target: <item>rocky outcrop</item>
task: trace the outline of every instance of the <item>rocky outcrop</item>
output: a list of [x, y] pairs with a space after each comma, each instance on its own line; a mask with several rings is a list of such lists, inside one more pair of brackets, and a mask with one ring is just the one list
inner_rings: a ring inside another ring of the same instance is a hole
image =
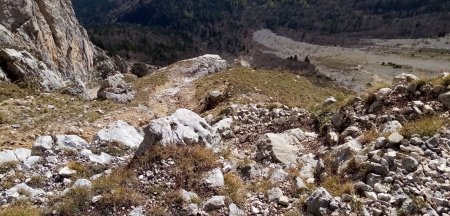
[[43, 89], [48, 90], [60, 89], [64, 87], [81, 86], [97, 81], [105, 74], [115, 72], [116, 68], [114, 62], [107, 57], [105, 53], [91, 43], [85, 30], [77, 21], [70, 0], [64, 0], [56, 2], [48, 0], [25, 0], [21, 1], [9, 0], [0, 0], [0, 68], [4, 72], [0, 72], [0, 79], [12, 81], [24, 81], [39, 84]]
[[171, 145], [183, 145], [202, 144], [208, 147], [212, 147], [215, 143], [215, 134], [213, 128], [202, 118], [198, 114], [186, 109], [178, 109], [175, 113], [170, 116], [165, 117], [151, 121], [144, 129], [145, 137], [144, 135], [144, 140], [137, 150], [136, 155], [142, 155], [155, 144], [159, 144], [164, 146]]
[[125, 82], [124, 77], [122, 74], [115, 74], [117, 75], [110, 76], [103, 80], [101, 84], [100, 89], [97, 94], [98, 98], [101, 99], [106, 99], [114, 101], [120, 103], [125, 103], [129, 102], [134, 98], [135, 94], [135, 93], [131, 86]]

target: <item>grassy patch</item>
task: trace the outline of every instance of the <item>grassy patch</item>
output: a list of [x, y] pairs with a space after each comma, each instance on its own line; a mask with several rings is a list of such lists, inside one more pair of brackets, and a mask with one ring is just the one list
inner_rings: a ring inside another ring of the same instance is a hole
[[132, 186], [137, 181], [135, 175], [135, 173], [131, 170], [123, 168], [124, 169], [119, 169], [115, 170], [109, 175], [100, 177], [93, 182], [93, 189], [95, 193], [100, 194], [109, 193], [112, 191], [117, 190], [124, 187]]
[[353, 189], [353, 182], [344, 179], [339, 176], [330, 175], [323, 180], [322, 181], [320, 185], [325, 188], [328, 192], [334, 196], [340, 196], [345, 193], [346, 194], [351, 194]]
[[53, 204], [53, 209], [60, 215], [78, 215], [84, 212], [89, 208], [91, 200], [93, 195], [91, 190], [83, 187], [78, 187], [80, 188], [75, 188], [66, 193], [63, 197], [52, 200]]
[[44, 177], [39, 175], [35, 175], [30, 178], [30, 180], [27, 184], [31, 187], [36, 188], [40, 188], [45, 186], [47, 180]]
[[201, 194], [201, 192], [206, 192], [201, 181], [203, 173], [204, 173], [220, 166], [219, 159], [217, 155], [209, 149], [199, 145], [192, 146], [156, 146], [149, 150], [147, 154], [143, 156], [138, 160], [134, 162], [133, 166], [140, 169], [145, 169], [153, 164], [170, 158], [174, 161], [174, 165], [167, 172], [172, 172], [171, 175], [175, 176], [176, 183], [178, 188], [189, 188]]
[[406, 123], [400, 132], [401, 134], [407, 138], [408, 138], [412, 137], [415, 133], [423, 137], [424, 136], [428, 136], [430, 137], [434, 135], [444, 126], [449, 124], [450, 120], [437, 116], [427, 116], [420, 119]]
[[141, 194], [135, 191], [137, 190], [133, 188], [128, 188], [120, 187], [115, 190], [111, 191], [111, 192], [106, 194], [96, 203], [96, 207], [102, 212], [107, 213], [113, 212], [114, 210], [115, 209], [124, 207], [125, 208], [129, 208], [133, 206], [137, 206], [141, 204], [145, 201], [145, 197]]
[[0, 165], [0, 173], [5, 173], [14, 168], [18, 165], [18, 162], [16, 161], [9, 161], [11, 162], [2, 163], [4, 164]]
[[[323, 161], [325, 168], [325, 172], [327, 175], [318, 182], [318, 186], [324, 187], [328, 192], [334, 196], [340, 196], [345, 193], [348, 194], [352, 194], [353, 190], [353, 183], [354, 185], [353, 179], [349, 178], [346, 172], [348, 169], [343, 171], [340, 173], [336, 172], [338, 171], [335, 166], [333, 157], [329, 153], [323, 157]], [[357, 164], [348, 164], [350, 169], [357, 166]], [[358, 173], [360, 171], [354, 171]], [[353, 159], [352, 161], [356, 163]], [[351, 170], [352, 172], [355, 170]]]
[[224, 176], [225, 187], [222, 190], [222, 194], [231, 198], [235, 204], [236, 204], [242, 207], [245, 203], [245, 199], [244, 192], [245, 191], [244, 182], [240, 177], [240, 176], [234, 173], [226, 173]]
[[162, 72], [158, 72], [141, 78], [134, 82], [133, 85], [136, 90], [136, 94], [134, 102], [136, 103], [140, 102], [141, 103], [147, 101], [149, 96], [150, 92], [154, 91], [158, 86], [162, 86], [168, 82], [169, 80], [167, 73]]
[[17, 201], [16, 203], [10, 206], [0, 208], [0, 215], [3, 216], [39, 216], [43, 215], [41, 211], [36, 207], [27, 202], [23, 201]]
[[300, 107], [307, 108], [311, 110], [315, 110], [322, 106], [325, 99], [333, 95], [338, 100], [338, 104], [347, 98], [349, 92], [342, 89], [332, 87], [331, 83], [325, 84], [320, 84], [314, 83], [314, 80], [289, 73], [279, 71], [253, 70], [249, 68], [245, 68], [237, 67], [218, 73], [213, 74], [202, 78], [195, 82], [196, 88], [196, 99], [201, 100], [213, 89], [210, 87], [219, 88], [225, 88], [230, 97], [229, 102], [244, 103], [249, 102], [241, 95], [257, 94], [261, 96], [253, 97], [256, 101], [260, 97], [264, 96], [268, 102], [278, 102], [291, 107]]
[[368, 144], [374, 141], [379, 137], [376, 131], [375, 130], [371, 130], [366, 132], [361, 136], [360, 141], [363, 144]]
[[269, 180], [265, 179], [261, 179], [257, 181], [251, 181], [247, 187], [248, 190], [257, 193], [263, 193], [267, 195], [267, 191], [273, 188], [274, 186], [274, 184]]

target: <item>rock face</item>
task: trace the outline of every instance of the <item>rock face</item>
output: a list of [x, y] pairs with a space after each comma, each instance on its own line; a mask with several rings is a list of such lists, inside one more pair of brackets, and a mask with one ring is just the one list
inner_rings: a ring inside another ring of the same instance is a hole
[[215, 143], [214, 129], [202, 118], [198, 114], [186, 109], [178, 109], [175, 113], [170, 116], [165, 117], [151, 121], [144, 129], [145, 137], [144, 135], [144, 140], [137, 150], [136, 155], [141, 155], [148, 149], [155, 144], [160, 144], [164, 146], [171, 145], [189, 145], [199, 143], [206, 145], [208, 147], [212, 147]]
[[25, 0], [21, 1], [7, 0], [0, 0], [0, 68], [4, 72], [0, 73], [0, 77], [11, 82], [26, 81], [38, 84], [45, 90], [52, 90], [70, 86], [84, 86], [92, 81], [98, 80], [104, 71], [114, 72], [114, 63], [99, 49], [91, 43], [85, 30], [77, 21], [70, 0], [63, 0], [56, 3], [50, 0]]

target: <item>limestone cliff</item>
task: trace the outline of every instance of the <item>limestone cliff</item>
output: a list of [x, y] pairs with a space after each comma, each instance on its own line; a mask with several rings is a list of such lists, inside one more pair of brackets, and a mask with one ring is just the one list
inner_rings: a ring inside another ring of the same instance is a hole
[[13, 82], [30, 81], [39, 84], [44, 90], [54, 90], [66, 87], [76, 87], [74, 93], [81, 94], [85, 93], [86, 85], [96, 82], [110, 74], [115, 73], [116, 69], [114, 62], [99, 49], [90, 42], [86, 31], [77, 21], [70, 0], [0, 0], [0, 79]]

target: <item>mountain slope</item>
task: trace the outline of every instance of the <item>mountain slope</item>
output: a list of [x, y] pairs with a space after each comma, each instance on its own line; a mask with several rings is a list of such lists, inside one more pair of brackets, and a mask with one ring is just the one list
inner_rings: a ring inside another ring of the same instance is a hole
[[[73, 0], [77, 15], [83, 24], [88, 26], [89, 31], [95, 42], [99, 42], [102, 47], [114, 53], [118, 53], [124, 56], [143, 58], [153, 63], [164, 63], [209, 52], [233, 55], [246, 50], [250, 45], [248, 41], [252, 31], [261, 28], [267, 28], [301, 41], [338, 44], [353, 42], [358, 38], [376, 37], [381, 38], [414, 37], [431, 37], [442, 36], [448, 33], [448, 27], [450, 3], [436, 0], [429, 1], [417, 0], [410, 1], [398, 0], [358, 0], [328, 1], [318, 0], [290, 1], [256, 0], [240, 1], [236, 0], [216, 1], [207, 0], [193, 1], [186, 0], [180, 1], [170, 0], [122, 1], [118, 0], [104, 1]], [[132, 36], [140, 42], [131, 42], [125, 39]], [[128, 31], [120, 31], [125, 27]], [[130, 52], [128, 48], [133, 48]]]

